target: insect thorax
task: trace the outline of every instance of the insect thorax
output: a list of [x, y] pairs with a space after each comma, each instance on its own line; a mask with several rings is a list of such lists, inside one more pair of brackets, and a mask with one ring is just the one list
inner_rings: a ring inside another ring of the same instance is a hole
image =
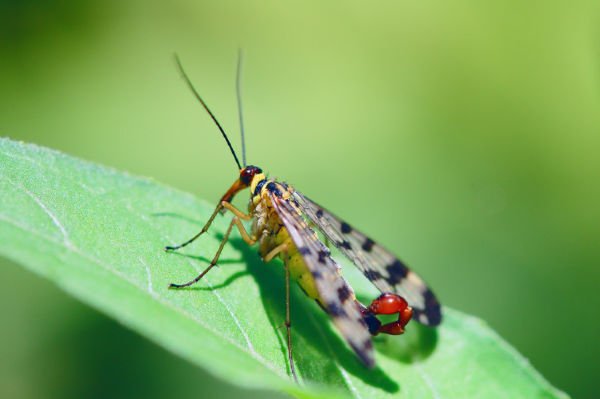
[[258, 238], [259, 242], [259, 252], [262, 257], [266, 256], [271, 250], [284, 242], [288, 237], [287, 233], [280, 218], [273, 207], [268, 191], [266, 189], [265, 179], [263, 178], [261, 187], [253, 184], [251, 188], [260, 187], [256, 192], [253, 191], [249, 203], [249, 212], [253, 215], [252, 234]]
[[252, 233], [258, 238], [259, 244], [259, 253], [263, 258], [271, 251], [278, 246], [287, 242], [288, 246], [288, 250], [284, 253], [280, 253], [280, 258], [288, 265], [291, 275], [298, 283], [306, 294], [313, 299], [320, 299], [312, 275], [301, 256], [296, 246], [290, 237], [288, 231], [273, 206], [268, 187], [273, 188], [269, 183], [275, 184], [282, 194], [286, 194], [287, 186], [263, 178], [263, 180], [252, 184], [250, 188], [254, 188], [249, 203], [249, 211], [253, 216]]

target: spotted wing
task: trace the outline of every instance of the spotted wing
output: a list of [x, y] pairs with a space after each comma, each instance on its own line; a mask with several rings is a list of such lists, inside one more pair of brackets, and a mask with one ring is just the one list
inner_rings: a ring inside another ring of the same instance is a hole
[[289, 187], [293, 200], [295, 200], [302, 211], [343, 254], [348, 257], [381, 292], [390, 292], [399, 294], [405, 298], [414, 311], [414, 319], [425, 325], [434, 326], [439, 325], [442, 317], [440, 304], [435, 295], [422, 279], [393, 254], [382, 246], [303, 195]]
[[358, 356], [369, 368], [374, 366], [373, 348], [370, 334], [359, 309], [354, 299], [353, 291], [341, 276], [339, 267], [331, 257], [328, 248], [320, 242], [316, 234], [307, 224], [302, 216], [299, 208], [288, 200], [282, 197], [280, 192], [271, 192], [271, 200], [275, 210], [282, 221], [313, 277], [324, 307], [332, 318], [335, 325]]

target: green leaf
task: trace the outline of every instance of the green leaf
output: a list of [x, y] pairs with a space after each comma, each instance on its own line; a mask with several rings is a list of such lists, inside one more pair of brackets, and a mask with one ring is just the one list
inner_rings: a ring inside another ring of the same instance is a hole
[[290, 378], [286, 357], [285, 331], [279, 327], [284, 319], [284, 290], [281, 263], [263, 264], [254, 249], [247, 247], [240, 238], [234, 238], [225, 246], [220, 267], [214, 269], [197, 285], [189, 289], [177, 291], [167, 289], [168, 283], [188, 281], [205, 267], [217, 248], [229, 218], [218, 217], [210, 233], [179, 254], [164, 253], [163, 246], [184, 240], [197, 231], [213, 210], [213, 205], [148, 179], [140, 178], [73, 158], [52, 150], [0, 138], [0, 253], [54, 282], [71, 295], [113, 317], [125, 325], [220, 378], [243, 387], [270, 389], [305, 398], [346, 397], [369, 398], [566, 398], [536, 372], [528, 362], [480, 320], [446, 308], [443, 325], [435, 331], [412, 323], [404, 337], [376, 337], [377, 367], [373, 370], [365, 369], [335, 331], [324, 313], [296, 288], [292, 294], [294, 352], [302, 384], [296, 386]]

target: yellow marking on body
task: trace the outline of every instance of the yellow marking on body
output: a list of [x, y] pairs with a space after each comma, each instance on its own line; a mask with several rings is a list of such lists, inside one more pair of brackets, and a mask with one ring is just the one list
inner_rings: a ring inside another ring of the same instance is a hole
[[319, 299], [319, 295], [312, 274], [305, 263], [296, 246], [291, 239], [287, 230], [285, 227], [281, 227], [277, 233], [274, 242], [275, 245], [280, 245], [286, 242], [290, 242], [287, 254], [279, 254], [282, 261], [287, 262], [292, 278], [298, 282], [298, 283], [309, 297], [313, 299]]
[[287, 260], [290, 273], [302, 288], [308, 297], [318, 300], [322, 303], [321, 299], [314, 280], [313, 276], [296, 247], [289, 251]]
[[[287, 250], [287, 254], [282, 252], [277, 255], [283, 262], [287, 263], [291, 276], [301, 287], [308, 297], [315, 299], [323, 303], [318, 292], [313, 276], [286, 229], [277, 214], [273, 212], [273, 215], [268, 216], [268, 220], [266, 229], [270, 234], [267, 238], [263, 238], [260, 249], [264, 256], [275, 248], [285, 243], [289, 243]], [[251, 202], [251, 207], [255, 208], [262, 203], [264, 208], [263, 210], [272, 209], [272, 205], [270, 199], [270, 194], [267, 188], [269, 183], [275, 183], [282, 194], [283, 199], [289, 199], [291, 195], [290, 191], [284, 186], [279, 183], [268, 181], [256, 195], [252, 195]], [[254, 193], [259, 182], [267, 178], [262, 174], [256, 174], [252, 180], [250, 187], [252, 193]], [[311, 241], [319, 239], [314, 232], [309, 238]], [[300, 226], [303, 231], [308, 225], [303, 222]], [[294, 206], [298, 214], [302, 214], [300, 210]]]
[[260, 174], [256, 174], [252, 179], [250, 187], [251, 193], [255, 193], [254, 192], [258, 183], [266, 178], [265, 174], [261, 173]]

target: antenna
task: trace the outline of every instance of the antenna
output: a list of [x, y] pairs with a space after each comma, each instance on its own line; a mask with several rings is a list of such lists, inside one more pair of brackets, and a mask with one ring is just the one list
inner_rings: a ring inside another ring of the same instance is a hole
[[247, 166], [246, 159], [246, 154], [245, 137], [243, 120], [242, 103], [241, 80], [241, 75], [243, 56], [242, 48], [238, 48], [238, 58], [236, 74], [236, 92], [238, 107], [238, 112], [240, 128], [241, 135], [242, 155], [242, 163], [245, 168]]
[[234, 150], [224, 130], [214, 115], [210, 110], [193, 85], [183, 68], [180, 60], [177, 54], [174, 55], [179, 70], [184, 79], [191, 90], [197, 99], [201, 104], [210, 116], [222, 134], [234, 158], [237, 165], [240, 170], [243, 169]]

